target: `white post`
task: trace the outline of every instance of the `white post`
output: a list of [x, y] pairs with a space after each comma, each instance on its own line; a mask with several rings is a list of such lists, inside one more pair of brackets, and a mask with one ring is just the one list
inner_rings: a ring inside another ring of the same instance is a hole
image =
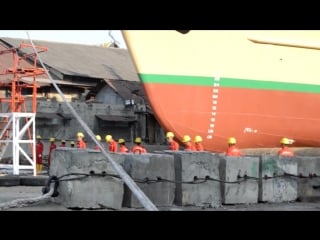
[[19, 120], [20, 119], [16, 118], [16, 113], [12, 113], [13, 121], [12, 123], [13, 127], [12, 145], [13, 153], [13, 174], [15, 175], [19, 175], [19, 162], [20, 164], [19, 157], [19, 147], [18, 149], [19, 143], [19, 135], [18, 137], [19, 131]]
[[32, 156], [33, 162], [32, 160], [33, 168], [33, 173], [34, 171], [33, 175], [35, 176], [37, 175], [36, 166], [36, 149], [35, 145], [36, 139], [35, 141], [36, 136], [35, 136], [36, 134], [35, 123], [36, 125], [35, 120], [35, 114], [33, 114], [32, 121], [32, 143], [33, 141], [32, 148]]

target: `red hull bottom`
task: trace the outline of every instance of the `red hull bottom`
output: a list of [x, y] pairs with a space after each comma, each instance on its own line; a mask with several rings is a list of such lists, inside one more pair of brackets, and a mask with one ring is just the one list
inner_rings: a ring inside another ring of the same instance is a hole
[[227, 147], [227, 139], [232, 136], [236, 138], [240, 148], [253, 148], [278, 147], [281, 137], [287, 137], [295, 140], [293, 147], [320, 147], [319, 135], [320, 131], [320, 112], [315, 108], [320, 102], [320, 95], [316, 94], [284, 91], [262, 90], [239, 88], [230, 88], [220, 87], [216, 90], [214, 87], [183, 85], [165, 84], [145, 83], [144, 86], [152, 107], [158, 120], [164, 129], [175, 133], [177, 140], [181, 140], [183, 135], [187, 134], [194, 138], [195, 135], [202, 135], [204, 148], [208, 151], [221, 152], [225, 151]]

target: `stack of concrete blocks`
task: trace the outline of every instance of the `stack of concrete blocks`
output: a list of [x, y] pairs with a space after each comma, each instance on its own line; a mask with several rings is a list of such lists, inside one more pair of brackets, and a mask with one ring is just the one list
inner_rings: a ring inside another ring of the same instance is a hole
[[309, 202], [316, 202], [320, 201], [320, 157], [297, 157], [298, 165], [298, 175], [302, 177], [298, 179], [298, 198], [300, 201]]
[[[178, 152], [172, 153], [174, 156], [176, 184], [175, 204], [181, 206], [191, 206], [212, 207], [216, 207], [221, 206], [220, 183], [215, 181], [208, 180], [208, 181], [196, 184], [192, 184], [184, 183], [182, 182], [192, 182], [196, 179], [204, 179], [207, 177], [214, 179], [220, 179], [219, 168], [220, 158], [214, 154], [206, 152], [190, 152], [180, 151]], [[196, 180], [195, 183], [200, 182]]]
[[[78, 209], [96, 209], [105, 208], [118, 210], [122, 207], [124, 184], [121, 178], [106, 176], [102, 177], [98, 176], [90, 176], [77, 180], [60, 182], [58, 188], [59, 195], [54, 200], [67, 208]], [[100, 151], [81, 149], [67, 148], [59, 148], [54, 151], [52, 157], [53, 157], [49, 172], [50, 176], [60, 176], [72, 173], [82, 173], [89, 174], [92, 172], [99, 174], [105, 173], [118, 175], [114, 169], [111, 163]], [[110, 157], [117, 163], [121, 165], [124, 160], [123, 154], [110, 153]], [[79, 177], [82, 175], [72, 175], [61, 179], [69, 179]]]
[[[259, 183], [258, 185], [259, 169], [259, 157], [251, 156], [244, 156], [240, 157], [234, 156], [221, 156], [220, 170], [221, 180], [231, 183], [222, 183], [221, 188], [222, 204], [236, 204], [257, 203], [258, 201]], [[258, 178], [256, 179], [248, 179], [244, 181], [245, 176], [249, 177]]]
[[[269, 155], [265, 154], [261, 155], [260, 170], [260, 176], [261, 178], [260, 183], [259, 202], [284, 202], [295, 201], [297, 198], [297, 177], [283, 176], [285, 173], [290, 174], [297, 176], [298, 171], [297, 158], [295, 157], [287, 157], [275, 155]], [[266, 177], [276, 177], [269, 179], [263, 179]]]
[[[140, 189], [141, 189], [154, 205], [160, 207], [171, 206], [173, 205], [175, 190], [175, 183], [174, 160], [172, 155], [162, 154], [149, 154], [125, 154], [125, 158], [123, 164], [125, 170], [128, 174], [136, 183]], [[123, 206], [133, 208], [141, 208], [143, 207], [137, 198], [125, 184]], [[160, 176], [161, 179], [165, 179], [173, 182], [157, 181]], [[145, 179], [154, 180], [157, 182], [140, 182], [145, 180]]]

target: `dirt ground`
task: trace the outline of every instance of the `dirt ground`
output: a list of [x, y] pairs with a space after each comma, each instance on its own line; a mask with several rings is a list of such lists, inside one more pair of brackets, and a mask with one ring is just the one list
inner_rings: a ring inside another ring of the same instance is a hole
[[[219, 207], [211, 208], [213, 207], [199, 207], [193, 206], [183, 207], [179, 206], [161, 207], [157, 208], [161, 211], [320, 211], [320, 202], [316, 203], [308, 202], [290, 202], [288, 203], [265, 203], [249, 204], [227, 205], [223, 205]], [[21, 199], [37, 197], [42, 196], [42, 186], [36, 186], [32, 187], [28, 186], [13, 186], [11, 187], [0, 187], [0, 203], [10, 202], [17, 199]], [[9, 208], [4, 211], [74, 211], [56, 203], [55, 204], [54, 199], [52, 201], [44, 202], [18, 208]], [[147, 211], [142, 208], [140, 209], [124, 208], [119, 211]], [[82, 209], [82, 211], [113, 211], [115, 210], [106, 209], [94, 210]]]

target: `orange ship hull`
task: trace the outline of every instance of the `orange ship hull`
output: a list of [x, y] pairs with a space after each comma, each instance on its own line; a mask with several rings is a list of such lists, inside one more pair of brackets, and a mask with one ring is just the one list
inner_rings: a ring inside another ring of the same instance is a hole
[[[166, 45], [166, 35], [168, 31], [161, 31], [163, 45], [151, 44], [157, 37], [151, 38], [145, 37], [155, 34], [142, 32], [143, 48], [138, 44], [139, 32], [124, 32], [124, 37], [132, 56], [152, 108], [156, 117], [165, 130], [174, 132], [177, 139], [181, 140], [183, 135], [188, 134], [193, 138], [196, 134], [202, 136], [205, 150], [219, 152], [225, 151], [227, 147], [227, 139], [232, 136], [236, 138], [240, 148], [278, 147], [281, 137], [293, 138], [295, 147], [320, 147], [320, 141], [318, 137], [320, 132], [320, 112], [316, 109], [320, 102], [320, 88], [318, 84], [320, 77], [320, 71], [313, 60], [320, 60], [317, 44], [302, 44], [298, 40], [294, 43], [283, 41], [278, 42], [281, 46], [273, 45], [271, 49], [265, 43], [261, 44], [250, 42], [247, 38], [243, 40], [243, 32], [238, 32], [241, 36], [240, 45], [248, 54], [239, 56], [235, 55], [227, 41], [223, 53], [217, 48], [205, 51], [201, 48], [187, 48], [189, 42], [184, 43], [183, 36], [179, 33], [168, 33], [171, 42]], [[202, 63], [197, 57], [198, 51], [222, 59], [221, 61], [212, 61], [212, 66], [219, 65], [219, 74], [209, 75], [202, 65], [206, 65], [208, 60]], [[206, 44], [214, 44], [215, 39], [221, 36], [214, 31], [197, 31], [188, 38], [194, 38], [198, 35], [207, 36], [212, 35], [216, 36]], [[320, 32], [313, 33], [312, 39], [316, 36], [320, 42]], [[180, 48], [179, 55], [174, 48], [170, 48], [170, 44]], [[242, 64], [242, 68], [237, 68], [232, 61]], [[265, 56], [256, 55], [256, 51], [265, 52]], [[237, 41], [236, 37], [238, 33], [231, 32], [236, 36], [229, 41]], [[275, 62], [270, 56], [274, 57], [282, 63]], [[230, 63], [221, 57], [232, 59]], [[225, 46], [219, 41], [221, 50]], [[298, 32], [294, 37], [302, 35]], [[191, 66], [199, 70], [190, 69]], [[291, 46], [282, 46], [286, 44]]]

